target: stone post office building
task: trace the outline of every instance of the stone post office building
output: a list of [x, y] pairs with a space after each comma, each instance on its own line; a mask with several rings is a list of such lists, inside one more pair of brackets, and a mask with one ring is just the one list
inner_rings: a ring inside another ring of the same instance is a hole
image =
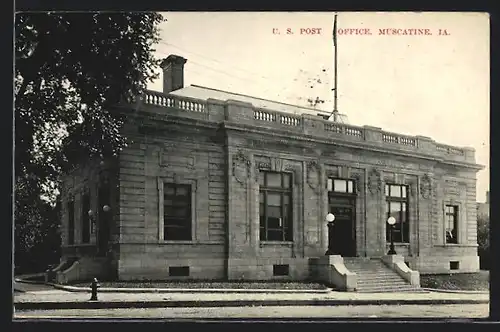
[[[183, 70], [186, 59], [172, 55], [163, 61], [164, 93], [149, 91], [134, 103], [116, 107], [128, 116], [124, 132], [131, 142], [116, 159], [88, 162], [65, 176], [62, 195], [63, 256], [59, 267], [54, 270], [63, 282], [98, 275], [121, 279], [274, 279], [303, 280], [311, 278], [311, 261], [324, 255], [331, 241], [335, 254], [345, 257], [377, 258], [386, 255], [389, 245], [388, 216], [396, 217], [393, 233], [396, 251], [411, 269], [422, 273], [476, 272], [479, 268], [476, 233], [476, 173], [483, 168], [475, 163], [475, 149], [441, 144], [427, 137], [402, 135], [367, 126], [358, 127], [324, 119], [320, 111], [197, 86], [184, 87]], [[336, 217], [330, 230], [324, 217], [330, 212]]]

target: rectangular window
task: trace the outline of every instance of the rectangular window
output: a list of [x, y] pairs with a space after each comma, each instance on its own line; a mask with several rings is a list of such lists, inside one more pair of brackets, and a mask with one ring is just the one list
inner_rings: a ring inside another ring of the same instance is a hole
[[184, 184], [178, 184], [164, 183], [164, 240], [192, 240], [192, 226], [191, 203], [192, 196], [191, 195], [191, 186]]
[[82, 213], [81, 217], [82, 223], [82, 243], [89, 243], [90, 241], [90, 220], [88, 212], [90, 209], [90, 197], [89, 193], [85, 193], [82, 198]]
[[293, 241], [292, 228], [292, 178], [290, 173], [264, 172], [260, 171], [259, 176], [260, 189], [259, 198], [260, 230], [260, 240], [265, 241]]
[[458, 206], [450, 205], [446, 205], [445, 209], [446, 241], [447, 244], [458, 244]]
[[[393, 241], [397, 243], [409, 243], [409, 213], [408, 208], [409, 204], [408, 199], [408, 187], [405, 185], [386, 184], [385, 190], [387, 209], [387, 218], [392, 217], [396, 218], [396, 222], [392, 229]], [[386, 238], [387, 242], [390, 242], [390, 238], [391, 226], [386, 225]]]
[[70, 199], [67, 204], [68, 218], [68, 245], [73, 245], [74, 243], [74, 223], [75, 219], [74, 210], [74, 206], [75, 204], [74, 199]]
[[345, 179], [328, 179], [328, 191], [331, 191], [339, 193], [350, 193], [350, 194], [354, 193], [354, 182], [353, 180]]

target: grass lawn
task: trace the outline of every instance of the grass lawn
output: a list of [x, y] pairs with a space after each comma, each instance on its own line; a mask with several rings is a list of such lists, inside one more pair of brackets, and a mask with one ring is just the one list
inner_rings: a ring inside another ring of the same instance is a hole
[[[319, 283], [307, 282], [255, 282], [219, 281], [165, 281], [118, 281], [114, 282], [102, 281], [100, 283], [101, 287], [108, 288], [170, 288], [207, 289], [271, 289], [294, 290], [319, 290], [328, 288], [324, 285]], [[90, 282], [71, 284], [80, 287], [89, 287]]]
[[489, 271], [482, 270], [478, 273], [468, 273], [446, 274], [420, 275], [421, 287], [451, 290], [462, 290], [485, 291], [489, 291]]

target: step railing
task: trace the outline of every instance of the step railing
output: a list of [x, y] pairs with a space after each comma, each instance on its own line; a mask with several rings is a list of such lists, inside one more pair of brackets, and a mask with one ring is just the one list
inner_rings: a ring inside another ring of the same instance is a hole
[[420, 287], [420, 279], [418, 271], [412, 270], [408, 267], [404, 261], [404, 257], [400, 255], [387, 255], [383, 256], [381, 262], [394, 271], [413, 286]]

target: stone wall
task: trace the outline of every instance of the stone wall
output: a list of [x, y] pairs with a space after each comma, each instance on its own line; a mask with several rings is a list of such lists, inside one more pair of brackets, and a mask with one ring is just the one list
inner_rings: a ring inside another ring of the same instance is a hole
[[[120, 244], [119, 279], [159, 279], [183, 278], [169, 275], [169, 267], [189, 266], [189, 276], [184, 278], [206, 279], [220, 279], [225, 277], [225, 255], [226, 171], [224, 152], [221, 144], [215, 143], [209, 139], [216, 134], [215, 129], [202, 129], [173, 124], [162, 127], [152, 126], [128, 128], [132, 144], [123, 150], [120, 156]], [[188, 241], [165, 241], [163, 234], [163, 183], [177, 183], [190, 185], [192, 193], [192, 239]]]
[[[356, 180], [356, 247], [358, 256], [380, 257], [386, 254], [388, 247], [385, 236], [387, 211], [384, 190], [385, 182], [409, 185], [410, 239], [408, 244], [398, 244], [395, 249], [415, 268], [424, 273], [449, 270], [449, 262], [459, 260], [459, 271], [473, 271], [477, 257], [475, 215], [475, 179], [474, 150], [440, 145], [428, 138], [419, 136], [413, 137], [383, 132], [380, 128], [351, 126], [329, 123], [314, 117], [293, 115], [255, 109], [252, 105], [235, 101], [210, 101], [177, 100], [156, 94], [148, 101], [160, 104], [147, 106], [151, 114], [140, 126], [132, 125], [127, 132], [134, 142], [120, 154], [120, 241], [119, 274], [122, 279], [147, 278], [170, 278], [169, 267], [190, 266], [190, 278], [265, 279], [280, 278], [305, 279], [309, 276], [308, 258], [322, 256], [327, 248], [327, 232], [324, 219], [328, 211], [326, 183], [329, 176]], [[259, 241], [259, 194], [258, 175], [261, 170], [289, 172], [293, 175], [293, 241], [280, 243]], [[162, 241], [161, 187], [165, 181], [190, 184], [193, 190], [193, 241]], [[451, 246], [444, 243], [444, 208], [445, 204], [458, 204], [460, 208], [459, 243]], [[289, 264], [289, 277], [274, 277], [272, 271], [275, 264]]]

